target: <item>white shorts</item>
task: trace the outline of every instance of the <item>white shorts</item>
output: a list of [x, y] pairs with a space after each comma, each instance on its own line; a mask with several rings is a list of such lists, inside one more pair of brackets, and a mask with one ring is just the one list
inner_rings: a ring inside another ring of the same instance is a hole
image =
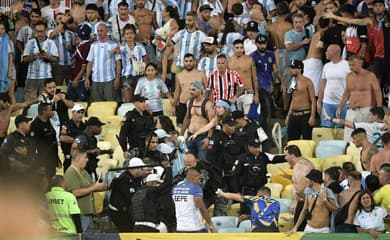
[[328, 233], [330, 232], [330, 228], [329, 227], [319, 228], [314, 228], [310, 226], [307, 223], [304, 230], [304, 233]]
[[313, 83], [315, 91], [315, 96], [318, 96], [319, 87], [320, 83], [323, 66], [322, 60], [313, 58], [308, 58], [310, 59], [306, 59], [303, 61], [304, 65], [304, 70], [303, 75], [311, 80]]

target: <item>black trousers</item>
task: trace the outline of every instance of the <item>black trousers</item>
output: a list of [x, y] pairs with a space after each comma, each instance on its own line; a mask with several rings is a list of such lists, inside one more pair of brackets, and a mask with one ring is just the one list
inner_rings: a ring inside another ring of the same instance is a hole
[[[300, 214], [303, 209], [304, 203], [304, 201], [298, 201], [297, 204], [294, 215], [294, 225], [297, 222]], [[304, 219], [304, 220], [300, 226], [298, 227], [298, 231], [304, 231], [304, 229], [306, 225], [306, 219]]]
[[184, 119], [187, 109], [187, 105], [184, 103], [179, 103], [179, 105], [177, 107], [176, 114], [177, 118], [176, 119], [177, 125], [182, 124], [183, 124]]
[[312, 135], [312, 128], [309, 124], [308, 122], [310, 117], [310, 113], [302, 115], [296, 116], [291, 115], [289, 119], [288, 126], [288, 141], [292, 140], [296, 140], [300, 139], [302, 134], [303, 139], [311, 139]]
[[128, 214], [124, 212], [119, 211], [115, 211], [111, 209], [109, 211], [109, 216], [111, 220], [115, 225], [118, 228], [119, 232], [133, 232], [134, 226], [134, 222], [131, 216]]

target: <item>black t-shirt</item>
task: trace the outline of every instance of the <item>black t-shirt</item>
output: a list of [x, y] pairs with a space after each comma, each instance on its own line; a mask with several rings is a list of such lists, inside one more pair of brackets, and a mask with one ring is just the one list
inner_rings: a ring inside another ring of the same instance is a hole
[[327, 47], [332, 44], [338, 44], [342, 50], [344, 47], [344, 43], [342, 37], [342, 32], [345, 31], [345, 26], [338, 24], [337, 24], [332, 27], [326, 30], [321, 38], [321, 42], [322, 41], [324, 45], [324, 47], [325, 51]]

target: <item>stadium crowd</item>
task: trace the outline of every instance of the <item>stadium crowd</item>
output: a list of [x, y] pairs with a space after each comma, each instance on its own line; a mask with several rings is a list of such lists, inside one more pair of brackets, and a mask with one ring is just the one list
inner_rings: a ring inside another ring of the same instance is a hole
[[[294, 225], [286, 234], [301, 231], [315, 233], [342, 232], [365, 232], [375, 239], [389, 230], [390, 178], [390, 113], [386, 113], [390, 88], [390, 73], [386, 66], [390, 56], [390, 3], [386, 0], [262, 0], [63, 0], [0, 0], [0, 111], [1, 175], [6, 178], [21, 174], [35, 179], [37, 192], [46, 194], [41, 208], [49, 214], [41, 219], [51, 229], [67, 233], [97, 232], [95, 199], [99, 192], [105, 192], [104, 210], [119, 232], [218, 232], [216, 216], [227, 216], [231, 203], [240, 202], [238, 222], [250, 221], [250, 230], [258, 232], [279, 232], [279, 217], [283, 203], [269, 183], [267, 168], [271, 165], [289, 164], [286, 169], [279, 168], [278, 176], [291, 184], [289, 210], [294, 217]], [[360, 153], [358, 161], [349, 160], [326, 168], [303, 154], [309, 147], [295, 142], [284, 148], [284, 154], [276, 154], [271, 132], [271, 118], [281, 118], [287, 126], [287, 141], [312, 139], [312, 127], [344, 128], [343, 143], [357, 147]], [[125, 109], [121, 124], [108, 134], [115, 141], [109, 146], [102, 148], [100, 139], [108, 116], [89, 114], [93, 104], [98, 104], [105, 113], [107, 102], [114, 103], [114, 110]], [[119, 152], [123, 160], [111, 167], [124, 167], [104, 174], [99, 169], [105, 155], [112, 160]]]

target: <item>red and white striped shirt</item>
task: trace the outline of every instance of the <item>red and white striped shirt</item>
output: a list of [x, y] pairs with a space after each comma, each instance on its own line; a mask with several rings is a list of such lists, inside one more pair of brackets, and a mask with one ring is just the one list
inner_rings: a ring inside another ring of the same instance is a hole
[[236, 93], [239, 87], [243, 87], [243, 83], [238, 72], [235, 71], [228, 68], [224, 74], [220, 74], [219, 70], [214, 70], [209, 76], [207, 86], [207, 90], [208, 90], [212, 91], [213, 97], [213, 102], [215, 103], [219, 101], [220, 100], [230, 100]]

